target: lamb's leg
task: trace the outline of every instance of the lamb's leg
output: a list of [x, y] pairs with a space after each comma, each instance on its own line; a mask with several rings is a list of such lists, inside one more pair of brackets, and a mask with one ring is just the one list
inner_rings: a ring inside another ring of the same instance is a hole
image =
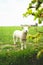
[[15, 36], [14, 41], [14, 46], [17, 47], [17, 42], [18, 40]]
[[15, 44], [17, 44], [18, 40], [17, 36], [16, 38], [15, 36]]
[[23, 43], [21, 43], [21, 50], [23, 50]]
[[26, 49], [26, 41], [24, 41], [23, 46], [24, 49]]
[[23, 44], [22, 40], [20, 40], [21, 48], [22, 51], [23, 49]]
[[17, 39], [15, 35], [13, 38], [14, 44], [16, 46]]

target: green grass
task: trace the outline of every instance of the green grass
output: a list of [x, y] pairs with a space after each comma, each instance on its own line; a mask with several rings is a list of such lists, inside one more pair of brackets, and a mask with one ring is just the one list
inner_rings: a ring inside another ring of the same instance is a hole
[[0, 27], [0, 44], [13, 44], [13, 32], [17, 29], [22, 29], [19, 27]]
[[43, 49], [43, 46], [41, 44], [37, 45], [38, 44], [34, 45], [36, 44], [30, 44], [32, 45], [29, 44], [27, 48], [28, 49], [20, 50], [19, 48], [19, 51], [14, 49], [14, 45], [13, 47], [11, 46], [7, 46], [1, 47], [0, 52], [0, 65], [40, 65], [41, 62], [41, 65], [43, 65], [43, 52], [41, 56], [41, 53], [40, 56], [37, 57], [37, 53], [42, 49]]
[[[13, 44], [13, 32], [16, 30], [21, 30], [22, 28], [21, 27], [13, 26], [12, 27], [10, 26], [7, 27], [7, 26], [3, 27], [0, 27], [0, 44]], [[29, 34], [33, 34], [32, 35], [39, 33], [36, 31], [36, 27], [30, 27], [29, 30]], [[37, 30], [43, 32], [43, 27], [37, 27]], [[43, 34], [41, 34], [42, 35], [41, 38], [42, 43], [43, 41]]]
[[[13, 27], [13, 26], [12, 27], [7, 27], [7, 26], [6, 27], [0, 27], [0, 65], [43, 65], [43, 51], [41, 52], [41, 50], [43, 50], [43, 34], [41, 34], [41, 38], [40, 41], [38, 42], [38, 43], [32, 43], [32, 42], [28, 42], [28, 44], [27, 44], [27, 49], [24, 49], [24, 50], [20, 50], [20, 48], [19, 47], [14, 47], [14, 45], [13, 45], [13, 33], [17, 29], [17, 30], [21, 30], [22, 28], [21, 27]], [[35, 29], [36, 29], [36, 27], [31, 27], [29, 28], [29, 33], [28, 34], [31, 34], [34, 35], [38, 33]], [[37, 27], [38, 31], [40, 31], [43, 32], [43, 27]], [[40, 51], [41, 53], [39, 54]], [[39, 42], [41, 42], [39, 43]], [[39, 54], [39, 55], [38, 54]]]

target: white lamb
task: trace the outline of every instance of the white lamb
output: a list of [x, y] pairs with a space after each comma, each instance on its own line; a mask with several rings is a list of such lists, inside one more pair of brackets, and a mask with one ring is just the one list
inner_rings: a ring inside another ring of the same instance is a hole
[[19, 39], [20, 39], [21, 49], [22, 51], [25, 47], [26, 50], [26, 38], [28, 30], [28, 27], [23, 27], [23, 30], [22, 31], [18, 30], [14, 31], [13, 36], [13, 40], [15, 45], [18, 40]]

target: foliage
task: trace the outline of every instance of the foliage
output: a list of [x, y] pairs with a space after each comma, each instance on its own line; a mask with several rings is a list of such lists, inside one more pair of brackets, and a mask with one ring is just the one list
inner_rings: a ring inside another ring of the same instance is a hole
[[[43, 0], [32, 0], [30, 4], [29, 2], [29, 5], [27, 9], [26, 13], [23, 14], [24, 17], [27, 17], [29, 15], [33, 15], [34, 16], [34, 20], [38, 19], [39, 25], [43, 20]], [[36, 9], [35, 10], [35, 11], [32, 10]], [[34, 5], [35, 5], [35, 6], [34, 7]]]
[[41, 34], [39, 33], [38, 33], [34, 35], [30, 34], [30, 36], [28, 33], [27, 38], [28, 39], [32, 40], [33, 43], [38, 43], [41, 38]]
[[[39, 64], [43, 65], [43, 50], [42, 48], [39, 52], [38, 50], [37, 57], [37, 61], [38, 59], [37, 64], [41, 65]], [[40, 61], [41, 61], [41, 62], [40, 63]]]
[[40, 59], [38, 58], [43, 58], [43, 49], [41, 50], [37, 53], [37, 58]]
[[[19, 50], [19, 51], [15, 50], [15, 49], [10, 47], [10, 48], [5, 47], [4, 49], [0, 49], [0, 65], [36, 65], [37, 64], [37, 65], [40, 65], [38, 62], [41, 62], [42, 61], [42, 59], [40, 60], [40, 57], [39, 60], [37, 59], [37, 52], [39, 52], [42, 49], [42, 46], [40, 45], [37, 46], [37, 45], [35, 45], [33, 44], [28, 46], [28, 48], [23, 50]], [[41, 46], [41, 49], [40, 46]], [[11, 48], [11, 50], [10, 49]], [[9, 46], [8, 46], [9, 47]], [[42, 65], [43, 65], [43, 64]]]

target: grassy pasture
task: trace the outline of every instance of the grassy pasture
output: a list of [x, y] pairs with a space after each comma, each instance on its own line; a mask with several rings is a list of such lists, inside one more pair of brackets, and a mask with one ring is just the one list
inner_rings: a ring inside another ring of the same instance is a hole
[[[15, 26], [7, 26], [9, 27], [6, 26], [4, 27], [0, 27], [0, 44], [13, 44], [13, 32], [16, 30], [21, 30], [22, 28], [18, 26], [19, 27]], [[38, 33], [36, 30], [36, 27], [30, 27], [29, 30], [29, 34], [30, 34], [34, 35]], [[43, 27], [37, 27], [37, 30], [41, 32], [43, 32]], [[41, 37], [40, 42], [43, 42], [43, 34], [41, 34]]]
[[5, 26], [7, 27], [0, 27], [0, 44], [13, 44], [13, 32], [17, 29], [22, 29], [19, 27], [9, 27]]
[[[37, 43], [39, 44], [35, 43], [37, 44], [33, 43], [32, 42], [30, 39], [31, 43], [33, 44], [27, 44], [27, 49], [21, 50], [18, 48], [14, 47], [13, 42], [13, 33], [17, 28], [17, 30], [21, 30], [23, 28], [19, 27], [15, 27], [11, 26], [13, 27], [9, 27], [5, 26], [7, 27], [0, 27], [0, 65], [43, 65], [43, 34], [41, 34], [41, 37], [39, 42]], [[34, 35], [38, 33], [36, 30], [36, 27], [30, 27], [29, 30], [28, 34], [30, 34]], [[39, 31], [43, 32], [43, 27], [37, 27], [38, 31]], [[27, 41], [30, 43], [28, 40]], [[22, 62], [21, 63], [21, 61], [22, 61]]]

